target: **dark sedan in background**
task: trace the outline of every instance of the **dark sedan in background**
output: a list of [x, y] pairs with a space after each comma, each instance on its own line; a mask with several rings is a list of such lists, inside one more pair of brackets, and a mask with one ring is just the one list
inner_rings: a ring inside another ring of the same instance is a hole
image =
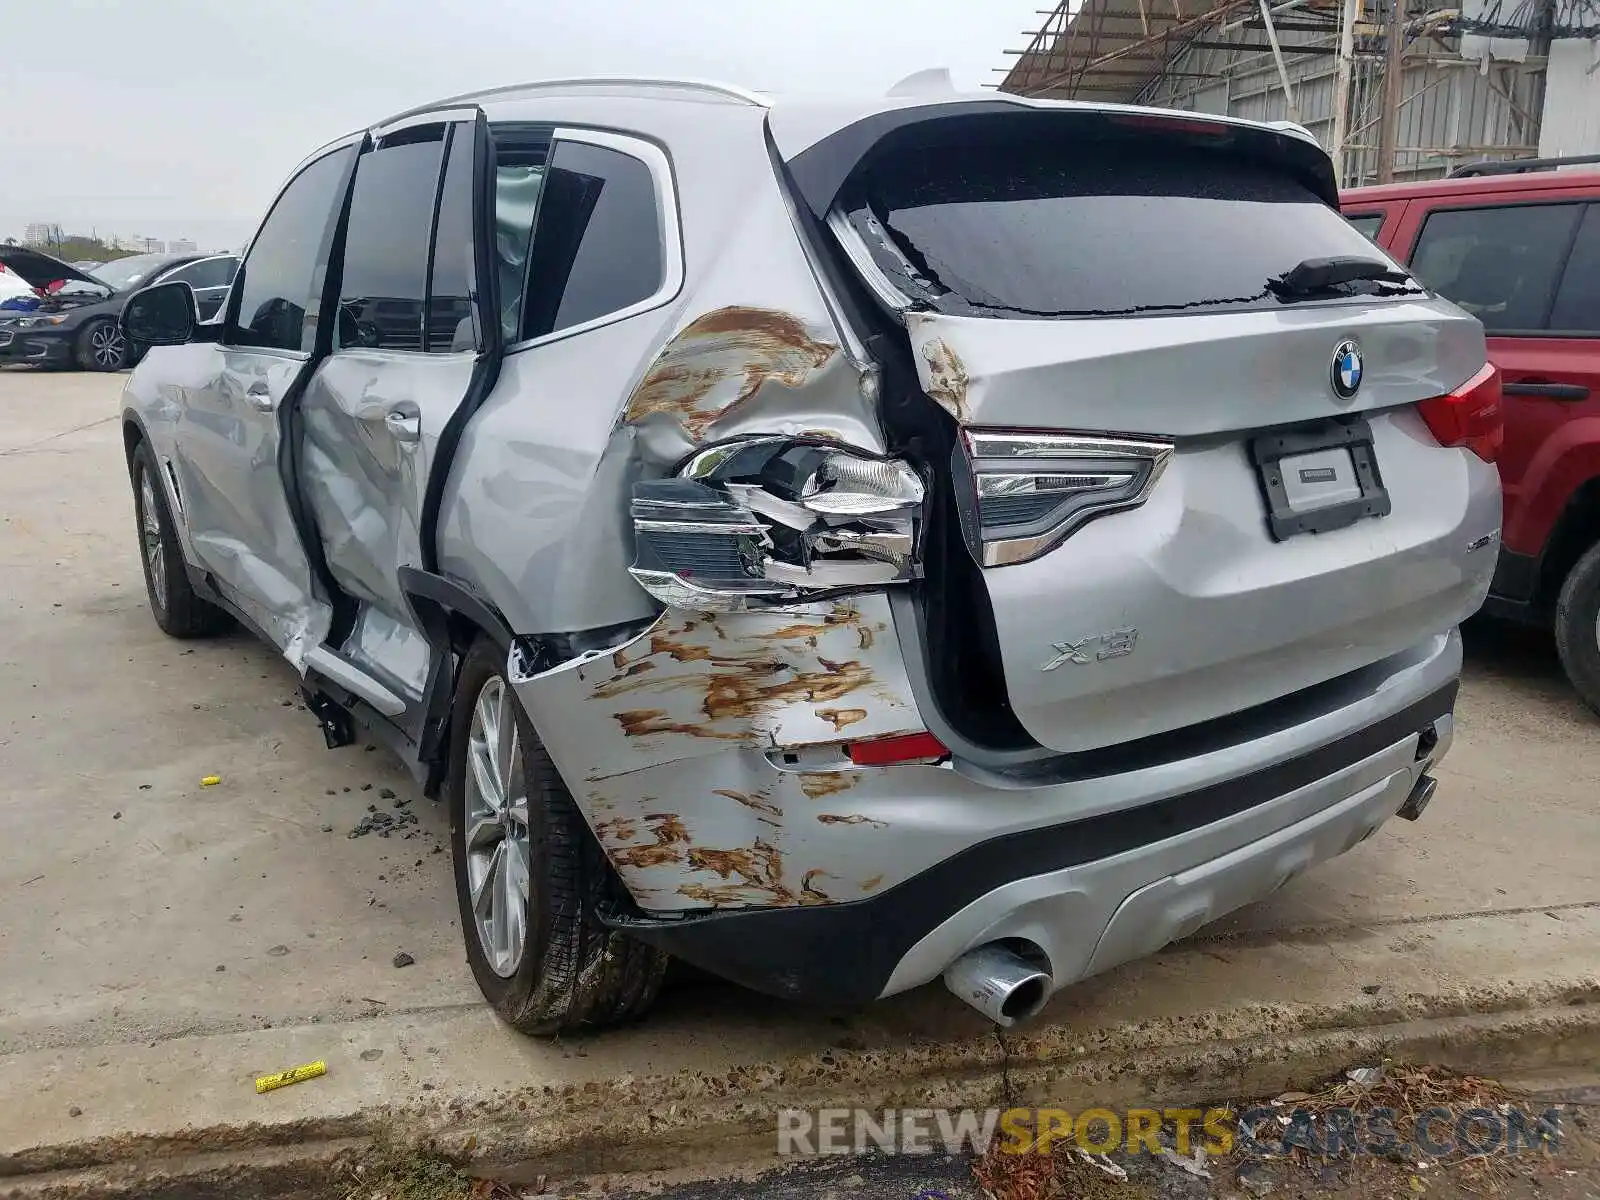
[[130, 295], [156, 282], [189, 282], [202, 320], [214, 315], [221, 306], [238, 265], [237, 255], [145, 254], [114, 260], [87, 272], [33, 249], [0, 246], [0, 263], [37, 291], [37, 306], [27, 310], [0, 306], [0, 363], [19, 362], [109, 371], [132, 365], [140, 352], [126, 343], [118, 319]]

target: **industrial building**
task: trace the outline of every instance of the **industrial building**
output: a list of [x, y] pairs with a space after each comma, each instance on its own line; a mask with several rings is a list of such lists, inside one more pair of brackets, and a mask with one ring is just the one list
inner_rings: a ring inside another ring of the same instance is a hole
[[1025, 96], [1125, 102], [1302, 124], [1331, 151], [1344, 186], [1441, 176], [1473, 160], [1600, 155], [1600, 0], [1470, 0], [1454, 8], [1419, 0], [1063, 0], [1015, 54], [1000, 89]]

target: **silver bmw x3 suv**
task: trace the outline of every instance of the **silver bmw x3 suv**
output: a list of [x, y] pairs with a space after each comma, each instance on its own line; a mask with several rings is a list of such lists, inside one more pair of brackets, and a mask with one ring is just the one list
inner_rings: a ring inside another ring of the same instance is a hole
[[256, 232], [222, 314], [200, 324], [184, 284], [149, 289], [124, 314], [128, 336], [154, 349], [127, 382], [123, 421], [150, 601], [162, 629], [189, 638], [239, 621], [283, 652], [333, 748], [366, 734], [388, 742], [448, 807], [467, 956], [484, 994], [507, 1021], [534, 1034], [617, 1022], [649, 1007], [671, 955], [776, 997], [855, 1004], [939, 979], [1002, 1025], [1032, 1015], [1057, 988], [1163, 946], [1423, 808], [1450, 740], [1462, 648], [1456, 626], [1483, 600], [1497, 554], [1499, 390], [1478, 323], [1423, 287], [1339, 218], [1331, 162], [1302, 129], [1134, 108], [956, 95], [792, 102], [696, 81], [580, 79], [466, 94], [405, 113], [323, 147], [297, 168]]

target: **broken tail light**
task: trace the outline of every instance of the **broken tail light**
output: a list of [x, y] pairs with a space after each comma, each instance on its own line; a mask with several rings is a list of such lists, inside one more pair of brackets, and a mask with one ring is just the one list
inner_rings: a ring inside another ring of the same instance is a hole
[[986, 568], [1025, 562], [1051, 551], [1084, 524], [1098, 516], [1140, 506], [1152, 491], [1174, 450], [1171, 442], [1072, 434], [965, 430], [953, 456], [962, 530], [973, 557]]
[[1494, 463], [1503, 440], [1502, 390], [1500, 371], [1491, 362], [1451, 393], [1422, 400], [1417, 408], [1430, 431], [1443, 447], [1466, 447], [1484, 461]]
[[654, 597], [668, 606], [710, 611], [740, 611], [754, 604], [799, 602], [829, 593], [908, 581], [916, 577], [924, 495], [923, 481], [907, 463], [824, 442], [760, 436], [731, 442], [699, 452], [674, 478], [635, 484], [631, 508], [636, 537], [636, 558], [630, 574]]

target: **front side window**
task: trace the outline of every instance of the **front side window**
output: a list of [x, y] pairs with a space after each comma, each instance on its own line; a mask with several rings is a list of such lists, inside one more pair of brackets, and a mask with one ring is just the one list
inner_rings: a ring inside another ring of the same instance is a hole
[[406, 131], [363, 156], [357, 166], [350, 206], [334, 343], [336, 348], [358, 347], [418, 351], [423, 347], [423, 324], [429, 244], [443, 147], [442, 126]]
[[665, 272], [662, 224], [653, 173], [641, 159], [611, 148], [565, 140], [557, 143], [543, 182], [527, 277], [520, 336], [528, 340], [589, 322], [648, 299], [661, 288]]
[[353, 146], [325, 155], [302, 170], [281, 194], [258, 233], [243, 265], [244, 278], [226, 336], [228, 344], [308, 352], [314, 348], [323, 286], [346, 173], [356, 151]]
[[1412, 255], [1411, 269], [1422, 282], [1480, 319], [1489, 333], [1538, 331], [1547, 328], [1551, 307], [1575, 228], [1585, 206], [1568, 203], [1434, 211], [1427, 217]]

